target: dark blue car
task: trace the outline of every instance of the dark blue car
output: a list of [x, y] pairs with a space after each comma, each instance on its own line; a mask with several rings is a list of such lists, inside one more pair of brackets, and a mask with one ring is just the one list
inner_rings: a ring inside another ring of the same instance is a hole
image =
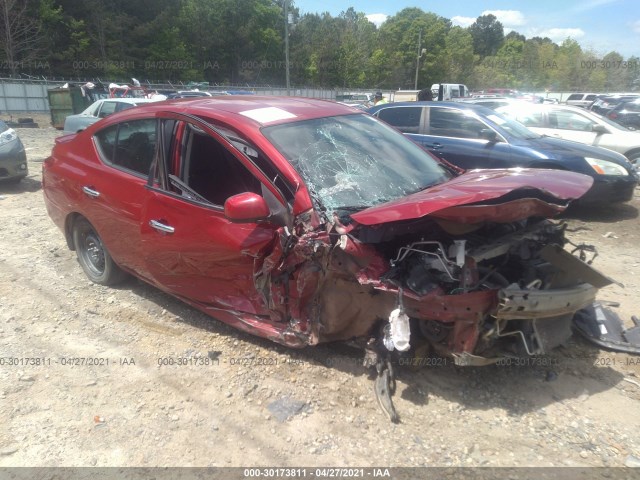
[[380, 105], [369, 109], [369, 113], [392, 125], [435, 155], [462, 169], [487, 168], [507, 168], [520, 167], [562, 169], [589, 175], [594, 178], [593, 187], [580, 199], [580, 203], [605, 203], [630, 201], [638, 181], [638, 173], [622, 154], [605, 149], [536, 134], [517, 122], [509, 119], [486, 107], [452, 102], [400, 102]]

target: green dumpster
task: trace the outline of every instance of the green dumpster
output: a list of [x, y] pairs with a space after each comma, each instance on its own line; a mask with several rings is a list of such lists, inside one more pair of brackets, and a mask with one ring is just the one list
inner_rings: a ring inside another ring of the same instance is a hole
[[65, 118], [69, 115], [80, 113], [88, 107], [90, 103], [90, 99], [82, 94], [81, 87], [71, 87], [69, 88], [56, 88], [48, 90], [48, 97], [50, 108], [51, 122], [54, 128], [63, 130]]

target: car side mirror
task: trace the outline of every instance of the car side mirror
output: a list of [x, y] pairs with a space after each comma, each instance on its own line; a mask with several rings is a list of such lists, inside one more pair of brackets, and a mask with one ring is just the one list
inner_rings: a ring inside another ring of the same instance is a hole
[[608, 129], [603, 125], [597, 124], [592, 126], [592, 132], [599, 134], [602, 134], [609, 133]]
[[480, 138], [487, 140], [492, 143], [496, 143], [498, 139], [497, 134], [494, 130], [488, 128], [484, 128], [479, 131]]
[[251, 223], [263, 220], [267, 220], [270, 216], [270, 211], [266, 201], [262, 196], [252, 192], [245, 192], [229, 197], [224, 204], [224, 212], [226, 217], [234, 223]]

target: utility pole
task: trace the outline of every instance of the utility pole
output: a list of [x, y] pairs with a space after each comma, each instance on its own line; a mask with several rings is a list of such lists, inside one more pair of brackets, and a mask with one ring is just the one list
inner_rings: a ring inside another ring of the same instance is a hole
[[289, 45], [289, 25], [288, 2], [290, 0], [284, 0], [284, 7], [285, 29], [285, 58], [286, 80], [286, 84], [287, 96], [291, 95], [290, 94], [290, 84]]
[[415, 80], [414, 89], [417, 91], [418, 87], [419, 67], [420, 59], [422, 55], [421, 44], [421, 42], [422, 28], [419, 32], [418, 47], [417, 54], [416, 67]]

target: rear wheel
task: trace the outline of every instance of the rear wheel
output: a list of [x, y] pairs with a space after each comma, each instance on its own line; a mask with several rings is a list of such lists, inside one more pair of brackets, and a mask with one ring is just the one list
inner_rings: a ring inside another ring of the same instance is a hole
[[103, 285], [112, 285], [122, 281], [128, 276], [116, 264], [103, 244], [101, 238], [91, 224], [85, 218], [80, 218], [74, 223], [73, 232], [73, 240], [78, 260], [85, 273], [91, 281]]

